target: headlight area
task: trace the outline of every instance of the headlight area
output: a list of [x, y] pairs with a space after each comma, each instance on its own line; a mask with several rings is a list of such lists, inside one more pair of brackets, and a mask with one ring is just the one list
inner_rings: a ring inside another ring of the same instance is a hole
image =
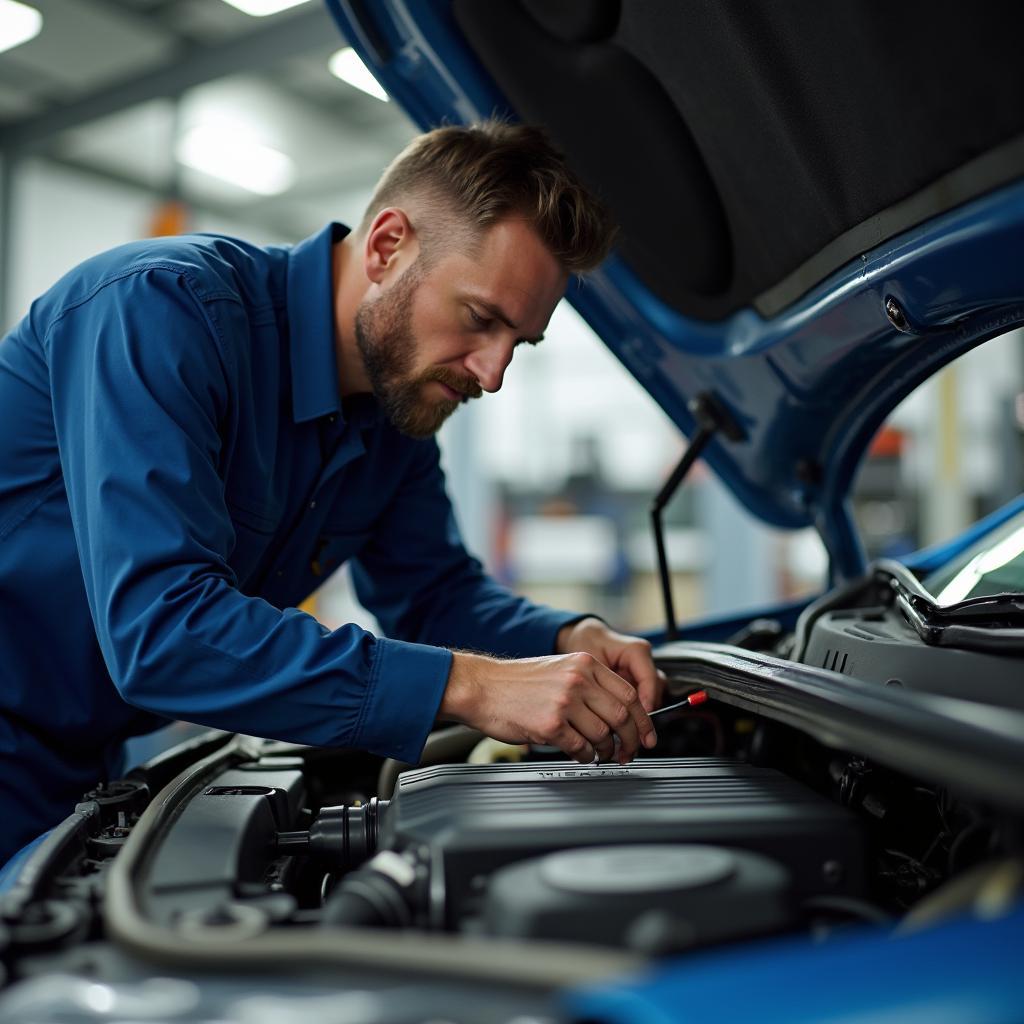
[[[460, 726], [433, 734], [422, 767], [402, 766], [354, 751], [329, 751], [214, 733], [175, 750], [89, 795], [27, 862], [4, 906], [7, 985], [0, 1006], [16, 998], [41, 1020], [55, 989], [31, 988], [32, 978], [87, 977], [117, 987], [157, 975], [194, 981], [207, 998], [202, 978], [232, 978], [248, 992], [299, 983], [309, 992], [389, 992], [418, 1014], [438, 998], [451, 1020], [501, 1020], [527, 1012], [552, 1012], [553, 992], [632, 975], [699, 952], [767, 949], [781, 937], [811, 937], [826, 944], [856, 928], [873, 927], [880, 936], [931, 926], [984, 904], [994, 916], [1020, 902], [1024, 737], [1014, 710], [971, 713], [946, 698], [876, 686], [737, 646], [676, 643], [658, 653], [677, 696], [702, 687], [710, 701], [659, 720], [659, 747], [629, 765], [580, 766], [543, 751], [503, 748]], [[405, 1019], [393, 1000], [373, 1020]]]

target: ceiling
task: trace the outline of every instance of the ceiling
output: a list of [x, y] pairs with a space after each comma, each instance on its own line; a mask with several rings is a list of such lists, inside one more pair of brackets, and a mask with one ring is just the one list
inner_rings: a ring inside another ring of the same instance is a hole
[[[93, 175], [167, 195], [178, 194], [194, 207], [261, 225], [279, 235], [301, 238], [357, 198], [364, 199], [384, 166], [416, 131], [394, 103], [384, 103], [333, 77], [327, 69], [328, 57], [344, 43], [324, 4], [315, 0], [265, 18], [249, 17], [220, 0], [27, 0], [43, 14], [43, 29], [35, 39], [0, 55], [0, 151], [5, 157], [40, 156]], [[177, 164], [173, 156], [176, 137], [210, 115], [250, 127], [263, 143], [290, 155], [297, 169], [290, 189], [276, 196], [258, 196]]]

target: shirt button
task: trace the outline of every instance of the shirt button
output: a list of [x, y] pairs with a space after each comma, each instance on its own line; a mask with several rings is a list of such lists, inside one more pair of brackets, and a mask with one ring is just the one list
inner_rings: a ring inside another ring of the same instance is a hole
[[316, 504], [317, 504], [315, 500], [314, 500], [310, 502], [309, 507], [311, 510], [316, 508]]
[[283, 570], [279, 570], [275, 573], [277, 577], [282, 577], [283, 575]]

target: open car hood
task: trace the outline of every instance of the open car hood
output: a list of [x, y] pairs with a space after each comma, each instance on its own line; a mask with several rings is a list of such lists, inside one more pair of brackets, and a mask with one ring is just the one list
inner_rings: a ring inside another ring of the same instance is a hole
[[703, 457], [743, 504], [763, 521], [788, 529], [816, 525], [830, 553], [834, 578], [850, 578], [863, 571], [864, 557], [846, 504], [851, 481], [874, 433], [901, 399], [957, 354], [1024, 321], [1024, 289], [1018, 256], [1024, 223], [1024, 73], [1016, 51], [1024, 9], [946, 4], [822, 6], [810, 0], [775, 6], [734, 2], [488, 0], [326, 0], [342, 32], [390, 93], [421, 127], [471, 121], [497, 112], [544, 125], [586, 180], [607, 199], [622, 226], [619, 248], [601, 269], [570, 289], [569, 298], [602, 339], [687, 436], [695, 431], [691, 400], [710, 392], [742, 426], [742, 439], [713, 438]]

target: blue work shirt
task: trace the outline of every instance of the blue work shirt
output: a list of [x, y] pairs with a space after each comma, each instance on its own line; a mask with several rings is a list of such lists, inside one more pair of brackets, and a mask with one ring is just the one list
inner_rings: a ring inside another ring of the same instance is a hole
[[[353, 747], [415, 763], [436, 716], [452, 657], [440, 644], [520, 657], [552, 652], [558, 629], [575, 617], [519, 599], [487, 577], [463, 547], [446, 493], [436, 442], [400, 436], [368, 395], [341, 400], [334, 346], [332, 246], [348, 229], [334, 224], [294, 247], [260, 248], [232, 238], [204, 235], [136, 242], [89, 259], [43, 294], [0, 347], [0, 863], [28, 839], [70, 813], [81, 794], [102, 779], [124, 739], [175, 720], [315, 745]], [[391, 639], [379, 638], [352, 624], [331, 631], [295, 607], [346, 559], [352, 559], [357, 594]]]

